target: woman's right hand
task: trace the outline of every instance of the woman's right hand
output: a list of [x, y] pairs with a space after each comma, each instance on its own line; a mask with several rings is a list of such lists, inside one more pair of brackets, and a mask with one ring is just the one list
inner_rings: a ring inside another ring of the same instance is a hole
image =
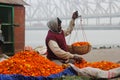
[[76, 55], [76, 56], [73, 57], [74, 60], [78, 63], [82, 62], [83, 58], [81, 57]]

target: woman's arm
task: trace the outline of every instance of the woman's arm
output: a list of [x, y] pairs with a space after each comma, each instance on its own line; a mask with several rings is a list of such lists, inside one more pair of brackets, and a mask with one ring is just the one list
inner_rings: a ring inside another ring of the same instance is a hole
[[57, 56], [63, 59], [69, 59], [74, 57], [74, 55], [69, 52], [67, 52], [61, 49], [55, 41], [51, 40], [50, 40], [48, 44], [50, 48], [56, 56]]
[[72, 16], [72, 20], [70, 21], [69, 26], [65, 31], [64, 29], [64, 35], [67, 36], [70, 34], [71, 34], [72, 31], [75, 25], [75, 21], [78, 17], [78, 11], [75, 11]]
[[75, 23], [75, 19], [71, 19], [70, 24], [69, 22], [69, 27], [65, 30], [64, 31], [64, 35], [67, 36], [70, 34], [71, 34], [71, 33], [73, 30]]

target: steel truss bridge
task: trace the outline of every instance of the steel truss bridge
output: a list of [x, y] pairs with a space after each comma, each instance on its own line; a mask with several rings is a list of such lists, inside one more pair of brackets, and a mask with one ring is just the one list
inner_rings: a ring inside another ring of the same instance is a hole
[[46, 24], [48, 20], [55, 17], [59, 17], [63, 22], [62, 21], [63, 26], [64, 26], [68, 25], [69, 19], [70, 21], [73, 12], [77, 10], [81, 16], [81, 17], [76, 20], [76, 25], [78, 26], [82, 24], [84, 26], [90, 28], [103, 28], [120, 29], [120, 0], [25, 0], [29, 5], [24, 7], [26, 7], [26, 27], [32, 27], [47, 28]]

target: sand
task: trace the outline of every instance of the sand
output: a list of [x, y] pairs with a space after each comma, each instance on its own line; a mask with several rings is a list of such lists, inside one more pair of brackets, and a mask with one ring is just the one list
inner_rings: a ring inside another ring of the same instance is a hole
[[84, 55], [82, 55], [83, 58], [90, 62], [99, 61], [104, 60], [109, 61], [116, 62], [120, 61], [120, 48], [111, 48], [109, 49], [93, 49], [88, 53]]

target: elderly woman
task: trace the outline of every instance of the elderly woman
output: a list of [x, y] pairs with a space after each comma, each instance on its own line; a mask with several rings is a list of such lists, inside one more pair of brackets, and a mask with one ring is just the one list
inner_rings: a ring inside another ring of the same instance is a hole
[[73, 13], [72, 18], [70, 22], [69, 27], [68, 26], [67, 30], [63, 30], [61, 26], [62, 21], [57, 17], [57, 18], [50, 20], [47, 24], [49, 28], [49, 30], [46, 38], [47, 54], [47, 58], [59, 64], [66, 63], [70, 61], [68, 60], [74, 60], [80, 62], [82, 59], [80, 56], [71, 54], [72, 53], [68, 52], [68, 49], [66, 43], [65, 36], [68, 36], [72, 31], [74, 27], [75, 23], [74, 23], [77, 17], [78, 17], [78, 13], [77, 11]]

